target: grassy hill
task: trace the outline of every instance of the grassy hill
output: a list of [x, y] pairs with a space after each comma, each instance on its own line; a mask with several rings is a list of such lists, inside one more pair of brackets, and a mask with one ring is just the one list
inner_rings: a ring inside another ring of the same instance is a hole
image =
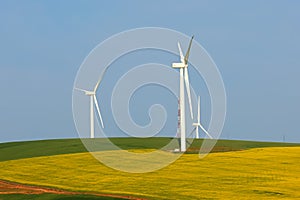
[[[20, 142], [0, 143], [0, 161], [12, 160], [17, 159], [28, 158], [42, 156], [47, 156], [64, 154], [77, 153], [87, 152], [86, 148], [85, 148], [80, 139], [57, 139], [55, 140], [48, 140], [32, 141]], [[111, 138], [110, 140], [118, 146], [123, 149], [158, 149], [170, 142], [172, 138]], [[264, 142], [250, 141], [226, 140], [218, 140], [215, 147], [215, 151], [222, 151], [241, 150], [253, 148], [270, 147], [278, 147], [299, 146], [299, 144], [291, 143]], [[199, 139], [194, 141], [191, 146], [191, 149], [196, 149], [200, 147], [203, 140]], [[103, 139], [93, 139], [99, 141], [100, 145], [102, 140]], [[107, 147], [106, 150], [112, 150]], [[91, 140], [89, 139], [85, 139], [86, 141]]]

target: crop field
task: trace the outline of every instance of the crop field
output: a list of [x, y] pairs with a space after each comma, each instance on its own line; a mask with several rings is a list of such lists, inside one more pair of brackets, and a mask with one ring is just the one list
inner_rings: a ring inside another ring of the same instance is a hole
[[21, 194], [11, 194], [1, 195], [0, 193], [0, 200], [97, 200], [101, 199], [102, 200], [122, 200], [119, 198], [99, 197], [90, 195], [70, 195], [52, 194], [25, 194], [27, 195]]
[[[296, 144], [270, 143], [265, 143], [241, 141], [219, 141], [216, 147], [229, 147], [233, 150], [243, 150], [213, 153], [200, 160], [198, 154], [185, 154], [175, 162], [165, 168], [149, 173], [133, 174], [114, 170], [100, 163], [89, 153], [85, 152], [84, 148], [81, 149], [77, 140], [69, 140], [71, 145], [65, 140], [64, 150], [55, 148], [56, 153], [51, 152], [50, 148], [46, 147], [47, 155], [42, 155], [42, 152], [34, 156], [35, 152], [23, 152], [23, 156], [2, 155], [2, 152], [10, 152], [33, 145], [38, 149], [44, 145], [38, 145], [39, 142], [20, 143], [19, 147], [14, 143], [0, 144], [1, 157], [0, 168], [0, 179], [32, 185], [63, 189], [69, 191], [121, 195], [139, 197], [147, 199], [263, 199], [300, 199], [299, 187], [300, 183], [300, 146]], [[165, 138], [157, 142], [155, 138], [152, 143], [139, 143], [138, 151], [146, 152], [165, 143], [169, 139]], [[130, 149], [135, 145], [129, 145], [129, 141], [136, 142], [131, 140], [121, 139], [116, 139], [116, 143], [122, 143]], [[44, 141], [55, 146], [62, 140]], [[58, 197], [52, 198], [49, 193], [47, 199], [68, 199], [68, 195], [62, 198]], [[109, 154], [111, 150], [96, 153]], [[73, 147], [77, 145], [78, 151]]]

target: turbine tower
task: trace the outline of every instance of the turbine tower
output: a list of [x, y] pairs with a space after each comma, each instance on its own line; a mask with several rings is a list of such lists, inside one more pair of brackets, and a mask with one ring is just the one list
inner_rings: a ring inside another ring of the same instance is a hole
[[104, 128], [104, 124], [102, 118], [100, 110], [96, 96], [96, 92], [98, 88], [104, 74], [106, 70], [105, 70], [100, 78], [96, 84], [94, 88], [94, 90], [90, 91], [74, 87], [76, 88], [74, 89], [81, 91], [85, 93], [85, 95], [90, 96], [90, 138], [95, 138], [94, 129], [94, 105], [96, 108], [98, 113], [102, 128]]
[[180, 100], [179, 98], [180, 107], [179, 105], [180, 111], [180, 151], [185, 153], [186, 149], [186, 137], [185, 116], [185, 90], [184, 85], [186, 86], [187, 96], [188, 96], [189, 106], [191, 117], [193, 119], [192, 107], [190, 89], [189, 79], [188, 72], [188, 60], [190, 52], [192, 41], [194, 37], [193, 35], [190, 41], [188, 49], [185, 56], [183, 56], [183, 53], [181, 49], [180, 43], [178, 41], [178, 47], [180, 55], [180, 63], [172, 63], [172, 67], [175, 68], [179, 68], [180, 70]]
[[211, 139], [213, 139], [213, 138], [204, 128], [201, 124], [200, 121], [200, 96], [198, 96], [198, 109], [197, 118], [197, 122], [192, 124], [192, 125], [196, 127], [194, 129], [196, 132], [196, 139], [199, 139], [199, 127], [203, 130], [206, 135]]

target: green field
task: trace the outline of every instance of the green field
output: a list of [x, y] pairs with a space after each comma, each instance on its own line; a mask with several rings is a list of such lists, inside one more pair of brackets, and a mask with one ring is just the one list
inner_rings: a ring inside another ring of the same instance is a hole
[[[77, 153], [87, 152], [86, 148], [85, 148], [80, 139], [58, 139], [56, 140], [46, 140], [34, 141], [20, 142], [0, 143], [0, 161], [12, 160], [17, 159], [28, 158], [42, 156], [47, 156], [64, 154]], [[147, 139], [137, 138], [111, 138], [110, 140], [118, 146], [123, 149], [158, 149], [171, 141], [171, 138], [151, 138]], [[243, 150], [252, 148], [273, 147], [278, 147], [299, 146], [299, 144], [291, 143], [265, 142], [250, 141], [228, 140], [218, 140], [215, 147], [218, 149], [218, 147], [226, 148], [230, 150]], [[199, 148], [203, 140], [199, 139], [200, 140], [194, 140], [190, 148]], [[101, 143], [101, 139], [96, 139]], [[108, 151], [112, 149], [107, 148]], [[84, 140], [90, 140], [89, 138]]]
[[[73, 191], [136, 196], [151, 199], [270, 199], [300, 199], [298, 188], [300, 184], [300, 144], [237, 141], [219, 140], [215, 149], [228, 149], [234, 151], [213, 153], [200, 160], [198, 154], [185, 154], [176, 161], [167, 167], [150, 173], [134, 174], [113, 170], [98, 162], [91, 154], [87, 153], [83, 145], [76, 139], [68, 140], [54, 140], [0, 144], [1, 155], [0, 170], [0, 179], [18, 182], [26, 184], [45, 186]], [[136, 149], [140, 152], [147, 152], [159, 148], [171, 140], [167, 138], [137, 139], [125, 138], [116, 138], [112, 141], [125, 149]], [[50, 195], [47, 199], [68, 199], [68, 196], [54, 197]], [[192, 144], [192, 148], [199, 147], [202, 141], [198, 140]], [[0, 198], [8, 199], [12, 197], [8, 195], [0, 195]], [[110, 155], [108, 151], [101, 152]], [[82, 200], [86, 197], [77, 197]], [[33, 199], [39, 198], [37, 194]]]

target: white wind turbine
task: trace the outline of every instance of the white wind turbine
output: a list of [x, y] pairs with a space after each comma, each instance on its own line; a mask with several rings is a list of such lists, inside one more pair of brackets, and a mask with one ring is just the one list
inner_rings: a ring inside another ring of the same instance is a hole
[[193, 35], [190, 41], [188, 49], [185, 56], [184, 57], [180, 45], [179, 41], [178, 43], [178, 47], [180, 55], [180, 63], [172, 63], [172, 67], [175, 68], [179, 68], [180, 70], [180, 100], [179, 98], [180, 104], [180, 151], [185, 153], [186, 149], [186, 137], [185, 116], [185, 99], [184, 84], [186, 87], [186, 89], [189, 102], [189, 105], [191, 117], [193, 119], [192, 107], [190, 89], [189, 79], [188, 72], [188, 60], [192, 42], [192, 41], [194, 37]]
[[199, 126], [207, 136], [211, 139], [213, 139], [213, 138], [204, 128], [200, 122], [200, 96], [198, 96], [198, 109], [197, 118], [197, 122], [192, 124], [194, 126], [195, 126], [194, 130], [192, 131], [196, 131], [196, 139], [199, 139]]
[[104, 74], [106, 70], [105, 70], [100, 78], [96, 84], [96, 87], [95, 85], [94, 90], [90, 91], [78, 88], [74, 88], [80, 91], [85, 92], [85, 95], [90, 96], [90, 138], [94, 138], [95, 137], [94, 130], [94, 106], [96, 106], [97, 112], [99, 116], [102, 128], [104, 128], [104, 124], [102, 118], [100, 110], [96, 96], [96, 92]]

